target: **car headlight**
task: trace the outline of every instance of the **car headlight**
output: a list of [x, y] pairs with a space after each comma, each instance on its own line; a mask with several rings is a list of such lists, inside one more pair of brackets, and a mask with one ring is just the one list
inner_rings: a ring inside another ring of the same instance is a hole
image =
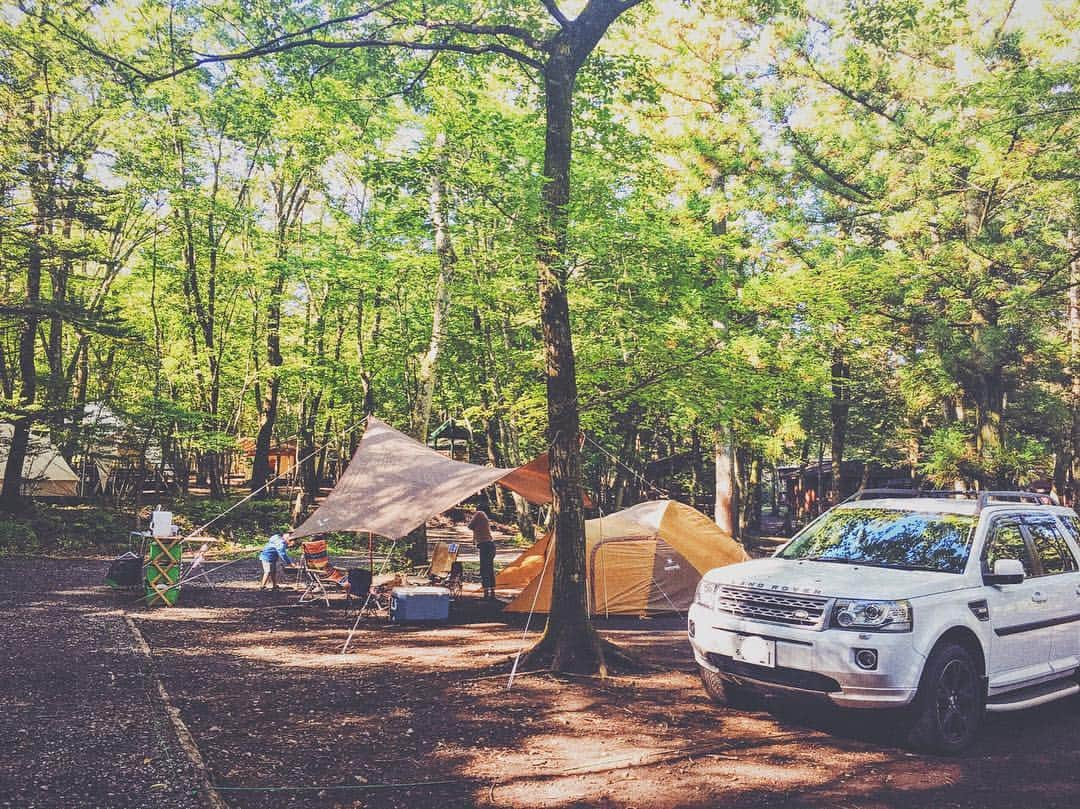
[[715, 602], [716, 592], [719, 586], [718, 583], [702, 580], [698, 586], [695, 595], [695, 603], [696, 603], [711, 609], [715, 608]]
[[834, 604], [830, 627], [862, 631], [891, 632], [906, 632], [912, 630], [912, 611], [910, 603], [906, 600], [882, 601], [840, 599]]

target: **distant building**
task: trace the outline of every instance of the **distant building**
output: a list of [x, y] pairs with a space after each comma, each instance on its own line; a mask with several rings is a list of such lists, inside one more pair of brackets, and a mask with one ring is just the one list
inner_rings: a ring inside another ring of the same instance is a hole
[[466, 462], [471, 462], [474, 439], [474, 434], [471, 426], [467, 419], [458, 420], [453, 418], [449, 418], [430, 433], [427, 443], [429, 447], [454, 460]]
[[[269, 450], [268, 460], [272, 478], [287, 476], [297, 467], [297, 443], [294, 438], [271, 446]], [[233, 474], [250, 476], [255, 452], [255, 439], [241, 439], [239, 443], [240, 451], [237, 455], [237, 460], [243, 459], [241, 469], [236, 463], [231, 470]]]

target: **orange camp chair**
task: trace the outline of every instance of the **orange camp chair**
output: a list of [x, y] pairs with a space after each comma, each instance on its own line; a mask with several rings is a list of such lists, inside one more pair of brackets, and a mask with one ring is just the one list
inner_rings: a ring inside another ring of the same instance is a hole
[[349, 589], [348, 572], [330, 565], [326, 540], [316, 540], [302, 543], [303, 559], [302, 568], [307, 580], [307, 585], [300, 597], [299, 604], [322, 600], [329, 606], [329, 596], [327, 585], [340, 588], [347, 593]]

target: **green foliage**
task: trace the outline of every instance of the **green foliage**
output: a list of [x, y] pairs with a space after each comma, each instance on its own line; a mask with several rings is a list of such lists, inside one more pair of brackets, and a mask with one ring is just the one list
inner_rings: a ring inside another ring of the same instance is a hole
[[[914, 470], [941, 485], [1025, 483], [1064, 470], [1070, 457], [1077, 358], [1065, 323], [1079, 214], [1077, 16], [1064, 9], [932, 0], [830, 3], [718, 1], [702, 4], [645, 4], [613, 29], [578, 77], [567, 269], [583, 427], [631, 468], [673, 469], [664, 485], [697, 498], [712, 485], [709, 458], [719, 431], [730, 431], [744, 460], [784, 465], [827, 454], [842, 425], [848, 458]], [[492, 432], [494, 463], [513, 466], [546, 449], [546, 392], [535, 266], [544, 153], [543, 91], [533, 72], [494, 53], [439, 55], [402, 49], [291, 49], [258, 59], [228, 61], [150, 83], [130, 69], [159, 74], [199, 53], [232, 51], [337, 16], [325, 3], [146, 3], [55, 7], [57, 27], [15, 8], [0, 19], [0, 113], [0, 411], [6, 419], [30, 412], [69, 459], [93, 449], [78, 418], [87, 402], [104, 402], [125, 422], [118, 440], [125, 458], [152, 456], [175, 470], [233, 457], [257, 433], [272, 384], [279, 394], [274, 441], [329, 442], [331, 466], [355, 447], [354, 428], [369, 410], [404, 427], [418, 391], [419, 359], [431, 341], [437, 262], [428, 196], [433, 172], [443, 172], [455, 262], [433, 417], [467, 416], [479, 435]], [[322, 33], [329, 38], [423, 21], [515, 26], [543, 39], [557, 29], [541, 4], [512, 1], [474, 5], [441, 0], [425, 5], [408, 2]], [[274, 499], [247, 503], [214, 526], [217, 533], [250, 544], [287, 522], [291, 503]], [[34, 402], [23, 402], [18, 334], [28, 312], [39, 314]], [[200, 525], [236, 500], [219, 491], [172, 504], [187, 528]], [[613, 498], [628, 472], [585, 446], [589, 483]], [[120, 525], [86, 514], [65, 534], [103, 543]], [[40, 300], [28, 309], [28, 263], [36, 248], [44, 260]], [[90, 41], [125, 64], [103, 60], [77, 43]], [[280, 365], [269, 361], [274, 330], [280, 341]], [[13, 524], [10, 546], [30, 541]]]

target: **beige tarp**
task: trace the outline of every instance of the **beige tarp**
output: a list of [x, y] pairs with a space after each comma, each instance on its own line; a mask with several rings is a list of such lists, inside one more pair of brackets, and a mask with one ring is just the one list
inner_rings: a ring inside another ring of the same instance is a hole
[[364, 531], [391, 538], [404, 536], [431, 518], [495, 482], [504, 482], [532, 503], [541, 504], [552, 501], [546, 454], [518, 469], [484, 467], [453, 460], [371, 417], [353, 459], [333, 490], [315, 512], [294, 533], [297, 537], [337, 531]]
[[[586, 521], [586, 558], [590, 604], [593, 614], [641, 614], [658, 611], [684, 610], [690, 605], [698, 580], [707, 570], [748, 559], [745, 549], [705, 515], [686, 505], [673, 501], [649, 501], [609, 516]], [[529, 612], [535, 606], [536, 612], [549, 612], [555, 548], [547, 534], [500, 572], [495, 583], [500, 588], [522, 588], [521, 594], [504, 609], [514, 612]]]
[[[37, 435], [31, 434], [23, 467], [23, 478], [22, 489], [24, 495], [40, 497], [75, 497], [78, 492], [78, 477], [65, 460], [47, 438]], [[0, 423], [0, 480], [5, 472], [10, 446], [14, 431], [13, 425], [9, 423]]]
[[482, 467], [452, 460], [371, 417], [357, 450], [337, 485], [315, 512], [294, 533], [297, 537], [337, 531], [364, 531], [395, 539], [404, 536], [428, 520], [506, 475], [511, 470]]

